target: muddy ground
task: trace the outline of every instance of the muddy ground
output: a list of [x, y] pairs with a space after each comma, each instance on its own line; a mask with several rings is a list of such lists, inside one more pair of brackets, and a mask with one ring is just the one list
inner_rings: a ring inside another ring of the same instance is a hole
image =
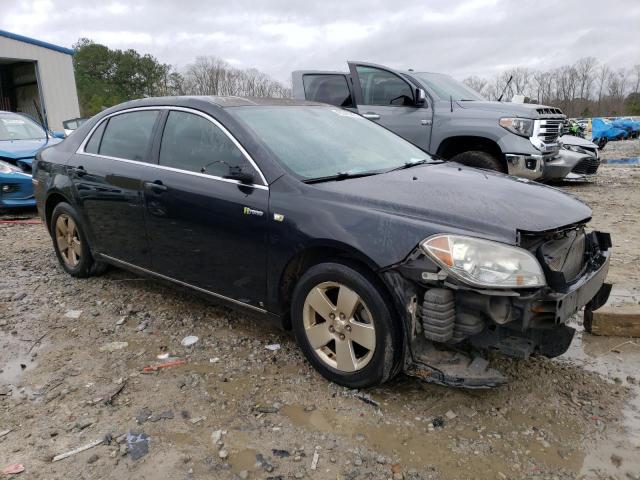
[[[214, 305], [194, 295], [113, 268], [98, 278], [79, 280], [67, 276], [57, 264], [49, 238], [42, 225], [0, 225], [0, 470], [10, 463], [24, 464], [22, 477], [44, 479], [201, 479], [208, 478], [417, 479], [552, 479], [597, 478], [640, 479], [640, 339], [594, 337], [580, 332], [567, 355], [554, 360], [538, 358], [525, 361], [499, 360], [495, 363], [513, 379], [507, 387], [484, 391], [465, 391], [431, 385], [403, 376], [382, 387], [357, 393], [328, 383], [307, 364], [290, 336], [267, 323]], [[593, 227], [612, 232], [615, 249], [610, 275], [621, 299], [637, 303], [640, 298], [640, 209], [640, 168], [604, 167], [595, 181], [560, 186], [585, 200], [594, 208]], [[144, 374], [143, 367], [164, 362], [162, 354], [187, 361], [169, 369]], [[52, 457], [106, 437], [109, 441], [54, 463]], [[148, 454], [140, 451], [144, 441], [127, 448], [127, 436], [148, 435]], [[183, 347], [180, 341], [189, 334], [200, 338], [193, 346]], [[580, 331], [581, 317], [573, 321]]]

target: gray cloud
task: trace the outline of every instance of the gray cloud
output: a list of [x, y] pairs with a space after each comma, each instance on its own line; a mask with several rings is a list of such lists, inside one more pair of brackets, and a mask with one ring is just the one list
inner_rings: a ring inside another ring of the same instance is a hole
[[0, 28], [69, 47], [82, 36], [115, 48], [130, 48], [155, 55], [160, 61], [182, 67], [201, 55], [216, 55], [242, 67], [255, 67], [287, 83], [292, 70], [304, 68], [346, 70], [346, 59], [365, 60], [397, 67], [446, 72], [460, 78], [472, 75], [489, 76], [506, 67], [550, 68], [573, 62], [583, 56], [591, 55], [613, 67], [630, 66], [640, 63], [640, 2], [633, 0], [610, 2], [575, 0], [523, 2], [504, 0], [431, 1], [327, 0], [316, 2], [289, 0], [250, 1], [144, 0], [131, 1], [85, 0], [1, 0], [3, 14], [0, 20]]

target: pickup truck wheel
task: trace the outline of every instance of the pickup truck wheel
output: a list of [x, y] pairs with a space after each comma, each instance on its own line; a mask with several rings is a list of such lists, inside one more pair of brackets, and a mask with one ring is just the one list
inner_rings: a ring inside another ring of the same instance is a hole
[[328, 380], [350, 388], [362, 388], [380, 384], [390, 379], [399, 369], [401, 345], [401, 334], [391, 305], [373, 277], [362, 271], [340, 263], [323, 263], [310, 268], [302, 277], [294, 289], [291, 313], [293, 328], [298, 344], [310, 363]]
[[505, 166], [496, 158], [492, 155], [486, 152], [480, 151], [469, 151], [458, 154], [450, 160], [470, 167], [486, 169], [500, 172], [507, 173]]
[[61, 202], [55, 208], [52, 214], [50, 226], [50, 232], [53, 242], [55, 252], [59, 262], [65, 271], [75, 277], [82, 278], [101, 273], [104, 269], [103, 264], [95, 261], [91, 254], [88, 242], [78, 214], [72, 206], [65, 202]]

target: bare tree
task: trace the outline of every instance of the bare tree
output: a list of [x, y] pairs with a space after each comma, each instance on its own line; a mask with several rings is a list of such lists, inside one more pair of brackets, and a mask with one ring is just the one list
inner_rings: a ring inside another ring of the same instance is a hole
[[579, 93], [579, 98], [582, 99], [589, 100], [592, 87], [595, 80], [594, 75], [597, 63], [596, 57], [583, 57], [577, 61], [574, 67], [578, 75]]
[[220, 58], [214, 57], [198, 57], [195, 62], [187, 66], [184, 73], [183, 89], [186, 94], [201, 95], [225, 95], [275, 97], [291, 97], [291, 90], [256, 69], [241, 69], [235, 68]]
[[485, 91], [488, 85], [488, 81], [477, 76], [473, 76], [465, 79], [463, 81], [466, 85], [475, 91], [483, 95], [483, 96], [487, 96]]
[[633, 93], [639, 93], [640, 91], [640, 64], [634, 65], [634, 66], [632, 70], [632, 74], [634, 75], [634, 80]]

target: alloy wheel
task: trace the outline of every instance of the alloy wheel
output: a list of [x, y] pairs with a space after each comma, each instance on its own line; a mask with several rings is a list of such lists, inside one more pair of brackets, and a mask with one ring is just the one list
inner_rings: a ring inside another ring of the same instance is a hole
[[376, 342], [376, 335], [372, 315], [361, 297], [354, 291], [344, 285], [334, 282], [323, 282], [309, 291], [304, 303], [303, 320], [304, 330], [309, 343], [319, 358], [327, 365], [337, 370], [345, 372], [354, 372], [363, 368], [369, 363], [374, 353]]
[[55, 228], [56, 243], [61, 256], [65, 264], [71, 268], [75, 268], [79, 263], [81, 259], [81, 242], [78, 229], [76, 224], [72, 217], [66, 214], [62, 214], [57, 217]]

